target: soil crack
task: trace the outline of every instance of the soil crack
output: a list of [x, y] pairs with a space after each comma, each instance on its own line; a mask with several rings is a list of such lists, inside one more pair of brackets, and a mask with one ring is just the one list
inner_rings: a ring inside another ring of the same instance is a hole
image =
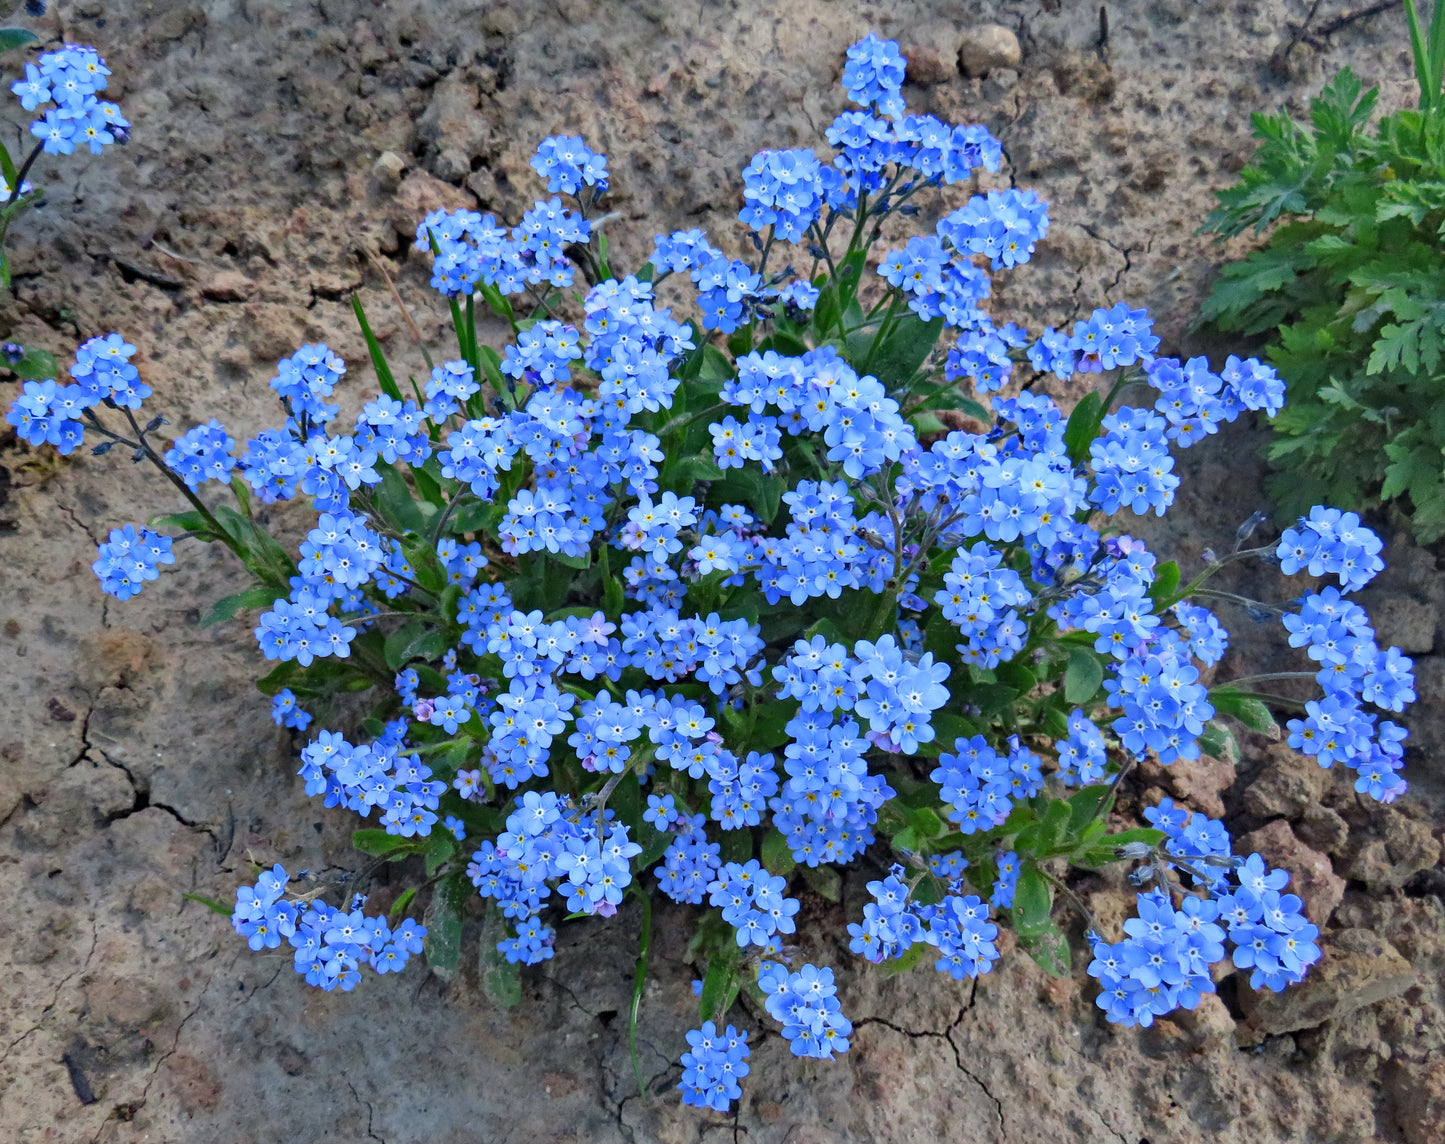
[[213, 846], [218, 844], [216, 831], [207, 823], [190, 821], [174, 807], [152, 800], [150, 788], [139, 781], [130, 769], [101, 750], [100, 753], [106, 762], [124, 773], [133, 790], [133, 802], [131, 807], [109, 814], [106, 819], [107, 825], [132, 816], [144, 810], [154, 808], [167, 814], [189, 830], [205, 834], [211, 839]]
[[1132, 253], [1129, 248], [1120, 246], [1106, 236], [1100, 234], [1094, 226], [1087, 224], [1081, 227], [1091, 238], [1108, 246], [1123, 258], [1123, 266], [1115, 275], [1113, 280], [1103, 291], [1106, 298], [1116, 289], [1132, 268]]
[[993, 1103], [999, 1126], [1001, 1139], [1008, 1139], [1002, 1102], [992, 1092], [982, 1079], [965, 1065], [959, 1048], [951, 1033], [961, 1022], [973, 1005], [975, 997], [971, 997], [968, 1004], [961, 1010], [946, 1030], [941, 1032], [931, 1030], [913, 1031], [882, 1017], [874, 1016], [864, 1017], [855, 1022], [855, 1028], [870, 1024], [876, 1024], [914, 1040], [928, 1038], [944, 1040], [951, 1049], [957, 1069], [974, 1082]]
[[86, 956], [81, 966], [64, 977], [54, 988], [51, 1000], [40, 1013], [40, 1021], [10, 1042], [0, 1059], [0, 1065], [4, 1064], [14, 1050], [25, 1040], [45, 1026], [46, 1022], [45, 1018], [55, 1009], [66, 986], [87, 970], [93, 958], [98, 942], [98, 927], [93, 913], [90, 918], [92, 933], [92, 940]]
[[384, 1139], [373, 1132], [374, 1117], [374, 1108], [371, 1102], [362, 1098], [348, 1076], [347, 1084], [355, 1100], [366, 1107], [368, 1115], [366, 1135], [368, 1139], [375, 1140], [381, 1144], [385, 1144]]

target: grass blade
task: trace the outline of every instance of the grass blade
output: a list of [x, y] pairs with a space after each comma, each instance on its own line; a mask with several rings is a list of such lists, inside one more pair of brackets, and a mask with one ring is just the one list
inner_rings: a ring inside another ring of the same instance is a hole
[[374, 335], [365, 314], [359, 295], [352, 294], [353, 309], [364, 337], [381, 388], [386, 395], [396, 401], [402, 402], [402, 395], [379, 343]]
[[629, 1052], [634, 1073], [641, 1095], [647, 1096], [637, 1051], [637, 1030], [641, 1004], [646, 983], [650, 946], [652, 919], [652, 908], [649, 896], [634, 883], [634, 892], [641, 904], [642, 918], [639, 940], [639, 951], [634, 978], [634, 986], [629, 1009]]

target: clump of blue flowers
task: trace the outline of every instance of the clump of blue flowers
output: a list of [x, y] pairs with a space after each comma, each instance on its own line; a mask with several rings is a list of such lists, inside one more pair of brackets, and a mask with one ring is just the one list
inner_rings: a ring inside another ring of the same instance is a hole
[[43, 115], [31, 124], [30, 131], [47, 154], [71, 155], [81, 145], [98, 155], [106, 145], [128, 142], [129, 125], [117, 104], [100, 98], [98, 94], [105, 89], [110, 71], [95, 49], [86, 46], [67, 44], [59, 50], [42, 54], [36, 63], [26, 65], [25, 78], [12, 84], [11, 89], [27, 112], [45, 108]]
[[[131, 126], [117, 103], [102, 98], [110, 73], [103, 58], [90, 46], [66, 44], [25, 65], [23, 77], [9, 85], [24, 111], [39, 114], [28, 129], [36, 141], [28, 154], [16, 161], [5, 144], [0, 142], [0, 290], [10, 287], [11, 267], [3, 246], [11, 224], [45, 196], [28, 178], [41, 155], [68, 156], [83, 148], [98, 156], [109, 145], [127, 143]], [[53, 378], [57, 368], [54, 357], [48, 352], [8, 343], [4, 350], [5, 366], [22, 379]], [[0, 31], [6, 47], [17, 47], [36, 40], [34, 33], [9, 27]], [[44, 3], [27, 4], [29, 15], [44, 14]]]
[[[907, 114], [898, 47], [870, 37], [850, 50], [843, 83], [854, 103], [826, 132], [833, 152], [763, 151], [744, 170], [743, 210], [756, 260], [730, 259], [698, 229], [657, 236], [651, 260], [630, 273], [615, 270], [595, 212], [611, 178], [605, 160], [573, 136], [545, 139], [532, 164], [552, 193], [510, 227], [472, 211], [433, 212], [416, 231], [457, 329], [457, 353], [404, 393], [356, 305], [382, 392], [345, 426], [332, 398], [350, 367], [324, 345], [305, 345], [276, 367], [287, 422], [238, 444], [213, 420], [162, 446], [134, 412], [147, 392], [117, 335], [82, 346], [69, 385], [28, 385], [9, 417], [27, 441], [72, 451], [88, 431], [160, 466], [192, 509], [151, 524], [230, 547], [255, 575], [253, 588], [216, 604], [213, 621], [253, 608], [276, 722], [301, 733], [304, 791], [363, 819], [352, 840], [373, 862], [411, 860], [417, 879], [384, 917], [326, 907], [278, 867], [238, 891], [233, 923], [255, 949], [290, 943], [298, 972], [321, 989], [352, 989], [363, 965], [394, 971], [421, 947], [436, 968], [454, 969], [468, 916], [508, 931], [489, 945], [488, 989], [514, 1001], [516, 968], [552, 957], [557, 925], [640, 901], [645, 968], [652, 890], [707, 911], [698, 935], [700, 1021], [680, 1062], [683, 1100], [722, 1111], [738, 1098], [750, 1047], [726, 1017], [741, 991], [752, 993], [798, 1057], [846, 1053], [852, 1029], [831, 968], [805, 963], [793, 942], [802, 889], [836, 895], [837, 868], [873, 853], [886, 869], [848, 933], [853, 953], [903, 970], [925, 959], [957, 981], [991, 972], [1003, 923], [1047, 973], [1070, 973], [1070, 945], [1052, 910], [1070, 869], [1128, 863], [1140, 894], [1119, 942], [1088, 928], [1100, 1006], [1111, 1021], [1137, 1025], [1199, 1002], [1227, 958], [1263, 990], [1297, 982], [1321, 954], [1285, 872], [1233, 851], [1224, 826], [1163, 799], [1138, 827], [1117, 820], [1114, 796], [1135, 765], [1223, 753], [1231, 732], [1221, 716], [1271, 728], [1270, 704], [1294, 711], [1289, 740], [1306, 754], [1356, 770], [1359, 791], [1386, 802], [1401, 795], [1404, 730], [1386, 719], [1414, 699], [1410, 660], [1377, 644], [1353, 592], [1380, 570], [1379, 541], [1351, 514], [1320, 507], [1274, 544], [1242, 548], [1255, 522], [1189, 580], [1128, 533], [1127, 516], [1166, 512], [1179, 486], [1172, 455], [1248, 411], [1278, 409], [1284, 388], [1259, 362], [1162, 359], [1147, 312], [1119, 303], [1059, 330], [1028, 331], [989, 315], [990, 275], [1024, 265], [1048, 230], [1047, 206], [1027, 190], [976, 194], [899, 248], [871, 256], [883, 221], [911, 215], [911, 199], [998, 168], [1002, 149], [986, 131]], [[1207, 585], [1222, 566], [1251, 557], [1337, 582], [1274, 608], [1323, 692], [1305, 705], [1251, 688], [1275, 675], [1206, 685], [1228, 642], [1220, 610], [1242, 602]], [[117, 530], [96, 565], [106, 591], [131, 596], [171, 553], [159, 533]], [[294, 557], [268, 536], [253, 505], [309, 497], [317, 518]], [[338, 695], [372, 688], [374, 716], [329, 729]], [[476, 339], [477, 304], [510, 322], [515, 338], [499, 352]], [[1038, 387], [1048, 378], [1075, 387], [1069, 413]], [[939, 414], [966, 411], [985, 427], [948, 431]], [[427, 926], [392, 923], [420, 895]], [[1115, 406], [1133, 384], [1152, 404]]]

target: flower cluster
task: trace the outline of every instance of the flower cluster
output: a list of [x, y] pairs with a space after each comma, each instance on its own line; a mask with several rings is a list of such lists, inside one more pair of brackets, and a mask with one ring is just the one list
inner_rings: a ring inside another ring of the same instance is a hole
[[1007, 756], [1000, 756], [981, 735], [968, 740], [958, 739], [954, 745], [954, 753], [940, 754], [939, 765], [930, 776], [939, 785], [941, 795], [951, 806], [948, 817], [966, 834], [987, 830], [1004, 822], [1016, 799], [1032, 797], [1044, 788], [1042, 762], [1037, 755], [1014, 740]]
[[738, 1081], [749, 1073], [747, 1059], [750, 1054], [746, 1032], [739, 1033], [731, 1024], [720, 1035], [712, 1021], [705, 1021], [700, 1029], [689, 1031], [685, 1036], [690, 1049], [681, 1056], [683, 1074], [679, 1085], [684, 1103], [725, 1112], [742, 1093]]
[[145, 582], [159, 579], [159, 564], [174, 564], [171, 537], [161, 535], [149, 529], [127, 525], [110, 531], [108, 539], [99, 546], [99, 558], [91, 565], [104, 590], [123, 601], [140, 592]]
[[1177, 1008], [1194, 1009], [1204, 994], [1216, 992], [1210, 967], [1226, 958], [1226, 943], [1232, 947], [1233, 966], [1250, 970], [1250, 987], [1277, 991], [1302, 979], [1308, 966], [1319, 960], [1318, 929], [1304, 917], [1300, 898], [1280, 892], [1290, 880], [1287, 871], [1269, 869], [1258, 853], [1242, 861], [1229, 858], [1229, 840], [1221, 823], [1177, 808], [1167, 798], [1145, 816], [1167, 834], [1166, 852], [1175, 859], [1160, 865], [1184, 868], [1207, 890], [1204, 895], [1185, 894], [1177, 906], [1166, 891], [1155, 889], [1138, 895], [1137, 916], [1124, 923], [1125, 939], [1112, 944], [1092, 934], [1093, 959], [1087, 971], [1101, 982], [1097, 1003], [1112, 1023], [1147, 1025]]
[[105, 89], [110, 71], [94, 48], [68, 44], [58, 51], [45, 53], [35, 63], [26, 65], [26, 76], [10, 87], [26, 111], [34, 111], [48, 104], [55, 104], [31, 124], [30, 130], [47, 154], [71, 154], [80, 146], [87, 146], [93, 154], [99, 154], [107, 144], [128, 142], [130, 126], [117, 104], [100, 99], [97, 94]]
[[[629, 839], [627, 828], [608, 813], [586, 812], [570, 799], [551, 792], [530, 791], [518, 798], [496, 843], [486, 842], [474, 853], [465, 873], [482, 896], [495, 899], [505, 916], [526, 922], [538, 915], [555, 884], [565, 895], [568, 912], [612, 916], [632, 878], [630, 861], [642, 848]], [[517, 941], [501, 943], [498, 948], [511, 960], [529, 964], [551, 957], [552, 929], [535, 925], [527, 933], [519, 923]]]
[[1369, 529], [1363, 527], [1357, 514], [1318, 506], [1294, 528], [1286, 530], [1281, 538], [1276, 555], [1286, 576], [1306, 569], [1311, 576], [1335, 575], [1342, 588], [1348, 591], [1363, 587], [1385, 566], [1378, 554], [1384, 545]]
[[[52, 379], [25, 382], [20, 396], [13, 402], [6, 418], [21, 439], [32, 445], [51, 444], [62, 455], [68, 455], [83, 442], [86, 412], [100, 405], [134, 411], [152, 391], [140, 381], [137, 368], [128, 360], [137, 350], [115, 333], [88, 340], [79, 347], [70, 370], [73, 384], [61, 385]], [[108, 442], [99, 448], [109, 449]]]
[[1307, 701], [1305, 718], [1288, 721], [1289, 744], [1327, 768], [1340, 761], [1358, 773], [1356, 790], [1382, 802], [1391, 802], [1405, 790], [1405, 782], [1397, 773], [1403, 765], [1405, 729], [1392, 721], [1377, 722], [1377, 716], [1364, 707], [1365, 702], [1398, 713], [1416, 698], [1411, 660], [1395, 648], [1379, 649], [1364, 610], [1331, 587], [1303, 597], [1299, 613], [1287, 613], [1283, 618], [1291, 646], [1305, 648], [1309, 657], [1321, 665], [1315, 677], [1325, 692], [1323, 699]]
[[282, 898], [291, 878], [279, 863], [270, 870], [262, 872], [253, 886], [240, 886], [237, 891], [231, 924], [253, 950], [275, 949], [284, 937], [293, 949], [293, 968], [311, 985], [326, 990], [352, 991], [361, 980], [360, 966], [367, 965], [380, 975], [403, 970], [412, 954], [421, 953], [428, 929], [407, 918], [393, 930], [385, 917], [364, 914], [364, 898], [355, 895], [350, 911], [332, 908], [318, 898], [291, 900]]
[[835, 1053], [848, 1051], [852, 1024], [841, 1011], [832, 969], [806, 965], [791, 974], [783, 965], [764, 960], [758, 971], [757, 984], [764, 994], [767, 1012], [782, 1025], [782, 1035], [796, 1056], [832, 1059]]
[[934, 967], [958, 980], [988, 973], [1000, 955], [994, 943], [999, 928], [991, 921], [991, 908], [976, 895], [962, 893], [963, 881], [955, 875], [968, 865], [960, 852], [952, 855], [936, 855], [930, 865], [931, 873], [946, 880], [947, 892], [939, 903], [925, 905], [913, 899], [905, 878], [907, 871], [902, 865], [893, 864], [886, 878], [868, 883], [867, 888], [874, 901], [864, 907], [862, 923], [849, 923], [850, 949], [873, 963], [903, 956], [916, 942], [934, 946], [939, 953]]
[[[324, 344], [304, 346], [276, 367], [287, 420], [238, 447], [215, 421], [185, 432], [161, 459], [193, 506], [184, 528], [230, 545], [256, 574], [257, 625], [276, 722], [303, 733], [344, 693], [380, 686], [384, 695], [357, 735], [318, 728], [300, 753], [306, 792], [380, 824], [356, 835], [369, 854], [419, 859], [433, 883], [431, 912], [458, 930], [467, 901], [510, 929], [494, 946], [498, 966], [533, 965], [553, 955], [548, 909], [613, 916], [649, 867], [668, 898], [717, 910], [702, 939], [712, 984], [683, 1061], [685, 1101], [721, 1110], [738, 1096], [748, 1045], [724, 1020], [733, 995], [751, 980], [797, 1056], [846, 1052], [850, 1033], [830, 968], [785, 966], [800, 904], [788, 891], [796, 867], [821, 880], [878, 842], [897, 856], [849, 932], [852, 950], [869, 961], [928, 956], [955, 980], [990, 972], [1004, 910], [1039, 964], [1060, 973], [1048, 862], [1143, 861], [1139, 914], [1114, 946], [1097, 939], [1095, 969], [1110, 1019], [1140, 1023], [1199, 999], [1226, 947], [1265, 989], [1295, 981], [1316, 956], [1311, 929], [1277, 873], [1232, 858], [1223, 826], [1163, 804], [1120, 846], [1107, 833], [1117, 776], [1142, 759], [1167, 764], [1220, 748], [1216, 709], [1238, 711], [1200, 673], [1223, 657], [1227, 633], [1192, 596], [1227, 561], [1276, 551], [1287, 572], [1334, 573], [1348, 591], [1377, 571], [1380, 542], [1351, 515], [1320, 508], [1275, 546], [1214, 560], [1190, 584], [1108, 516], [1165, 512], [1176, 495], [1173, 455], [1247, 410], [1278, 408], [1279, 380], [1259, 363], [1163, 359], [1147, 313], [1119, 302], [1060, 330], [1027, 331], [986, 314], [991, 273], [1023, 265], [1048, 229], [1046, 206], [1027, 190], [983, 192], [863, 274], [873, 222], [911, 213], [911, 196], [998, 166], [1000, 147], [985, 131], [905, 114], [898, 48], [871, 37], [850, 50], [843, 83], [857, 104], [830, 126], [831, 161], [808, 151], [763, 151], [745, 169], [743, 221], [754, 229], [755, 264], [729, 259], [698, 229], [657, 236], [650, 265], [619, 277], [587, 216], [609, 181], [606, 160], [569, 135], [544, 140], [532, 164], [553, 193], [510, 228], [472, 211], [434, 211], [416, 231], [454, 316], [459, 349], [405, 399], [372, 339], [382, 392], [346, 427], [333, 400], [348, 366]], [[1409, 659], [1376, 645], [1362, 610], [1327, 587], [1286, 617], [1290, 640], [1318, 663], [1323, 696], [1289, 730], [1301, 751], [1356, 768], [1361, 790], [1385, 801], [1402, 792], [1403, 730], [1365, 707], [1398, 712], [1415, 696]], [[392, 959], [399, 939], [380, 920], [284, 902], [273, 879], [237, 904], [249, 941], [291, 938], [309, 980], [350, 989], [360, 963]], [[70, 387], [27, 390], [10, 414], [28, 440], [72, 449], [96, 402], [124, 409], [142, 453], [150, 448], [129, 410], [142, 389], [118, 339], [83, 346]], [[162, 538], [118, 530], [98, 566], [106, 591], [128, 595], [154, 575]], [[252, 496], [264, 503], [307, 496], [317, 515], [294, 563], [249, 514]], [[1028, 370], [1113, 384], [1066, 411], [1043, 393], [997, 394]], [[977, 432], [939, 430], [932, 410], [956, 409], [966, 380], [993, 420]], [[766, 268], [775, 247], [794, 242], [837, 271], [807, 280]], [[514, 330], [500, 352], [478, 345], [473, 310], [478, 298]], [[196, 491], [230, 476], [242, 511], [216, 517]], [[1126, 384], [1149, 382], [1153, 408], [1113, 405]], [[691, 286], [697, 318], [675, 318], [666, 291]], [[829, 247], [837, 220], [857, 236], [838, 260]], [[542, 300], [530, 318], [517, 313], [528, 290]]]
[[392, 724], [385, 736], [368, 745], [353, 746], [336, 733], [324, 731], [303, 751], [300, 773], [309, 795], [323, 795], [327, 807], [343, 805], [366, 818], [375, 808], [388, 832], [404, 837], [429, 834], [437, 819], [438, 798], [447, 788], [447, 783], [432, 779], [432, 770], [412, 757], [400, 754], [400, 738], [406, 725], [399, 720]]

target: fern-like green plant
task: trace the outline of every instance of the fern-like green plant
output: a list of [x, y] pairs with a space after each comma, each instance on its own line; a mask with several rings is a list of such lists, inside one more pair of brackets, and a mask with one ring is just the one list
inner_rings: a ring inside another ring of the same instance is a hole
[[1282, 115], [1253, 118], [1259, 149], [1236, 185], [1218, 193], [1220, 204], [1203, 225], [1223, 238], [1269, 231], [1264, 246], [1223, 269], [1198, 319], [1223, 331], [1272, 336], [1266, 354], [1289, 386], [1289, 404], [1273, 421], [1276, 435], [1266, 453], [1278, 470], [1269, 481], [1282, 513], [1293, 516], [1319, 502], [1367, 509], [1391, 501], [1404, 512], [1420, 542], [1445, 537], [1445, 99], [1441, 99], [1439, 62], [1445, 49], [1444, 1], [1437, 5], [1426, 37], [1410, 3], [1408, 10], [1422, 91], [1419, 108], [1389, 114], [1368, 130], [1377, 99], [1347, 67], [1312, 102], [1307, 126]]

